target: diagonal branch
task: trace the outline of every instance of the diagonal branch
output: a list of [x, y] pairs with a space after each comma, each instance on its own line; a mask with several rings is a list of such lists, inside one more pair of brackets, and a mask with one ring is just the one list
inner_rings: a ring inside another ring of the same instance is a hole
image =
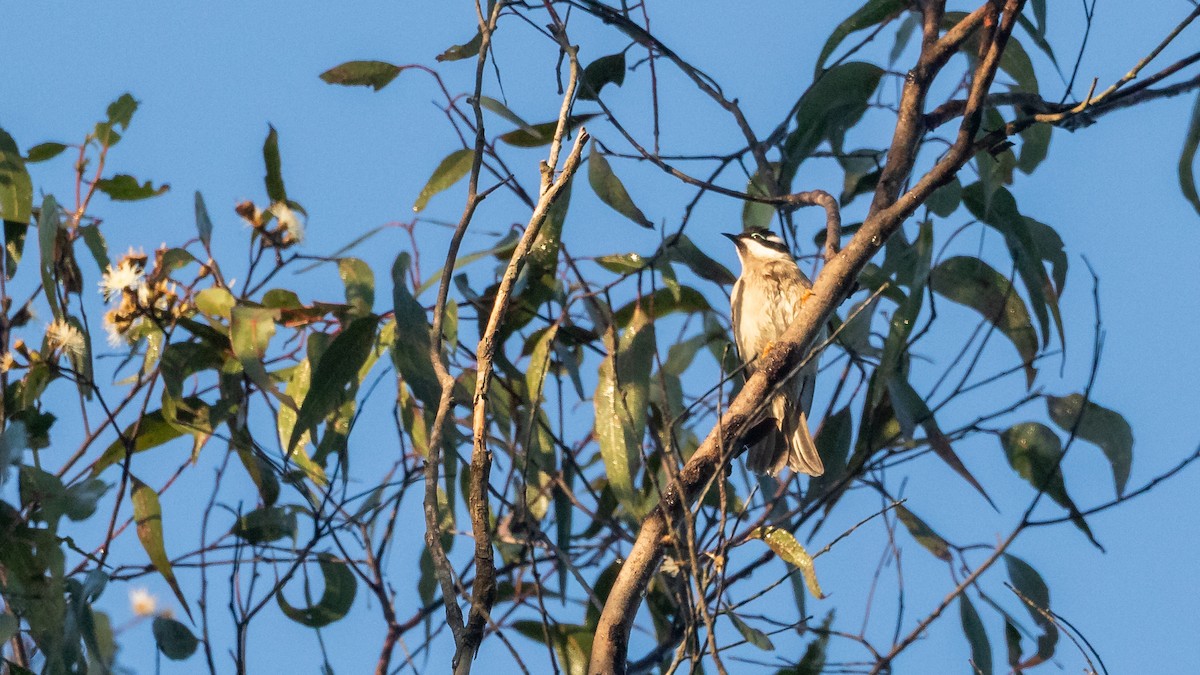
[[[949, 181], [969, 158], [970, 142], [978, 128], [979, 108], [992, 80], [1023, 0], [1007, 0], [1003, 22], [996, 21], [999, 9], [989, 2], [971, 14], [939, 39], [935, 37], [941, 12], [939, 3], [927, 3], [925, 19], [926, 34], [918, 64], [906, 79], [897, 126], [888, 160], [868, 218], [844, 250], [831, 258], [814, 281], [812, 297], [801, 306], [794, 323], [770, 351], [712, 431], [681, 470], [678, 482], [667, 489], [655, 511], [647, 518], [612, 587], [594, 637], [589, 671], [594, 675], [625, 673], [629, 633], [645, 590], [663, 554], [663, 542], [670, 534], [668, 521], [682, 512], [704, 484], [724, 469], [725, 463], [736, 454], [736, 441], [747, 432], [756, 412], [776, 385], [794, 370], [823, 324], [852, 289], [859, 272], [935, 188]], [[907, 193], [898, 195], [911, 172], [921, 135], [924, 101], [931, 82], [957, 48], [987, 16], [993, 26], [989, 47], [976, 70], [968, 108], [958, 140], [947, 155]]]

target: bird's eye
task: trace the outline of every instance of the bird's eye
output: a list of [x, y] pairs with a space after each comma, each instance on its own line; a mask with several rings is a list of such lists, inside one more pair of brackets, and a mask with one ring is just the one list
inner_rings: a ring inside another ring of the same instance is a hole
[[756, 232], [751, 235], [751, 238], [758, 240], [764, 240], [763, 234]]

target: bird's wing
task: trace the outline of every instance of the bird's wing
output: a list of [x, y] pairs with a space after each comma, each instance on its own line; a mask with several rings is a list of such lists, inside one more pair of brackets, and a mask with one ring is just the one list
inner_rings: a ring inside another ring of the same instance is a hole
[[747, 352], [747, 346], [743, 342], [742, 335], [740, 330], [743, 299], [743, 280], [739, 277], [734, 283], [731, 292], [730, 300], [731, 312], [731, 323], [734, 340], [740, 357], [744, 363], [750, 356]]

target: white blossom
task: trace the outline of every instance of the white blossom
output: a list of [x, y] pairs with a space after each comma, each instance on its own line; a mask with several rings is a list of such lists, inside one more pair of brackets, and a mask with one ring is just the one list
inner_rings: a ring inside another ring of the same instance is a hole
[[151, 616], [155, 614], [157, 606], [157, 601], [154, 595], [144, 588], [136, 588], [131, 590], [129, 594], [130, 603], [133, 613], [139, 616]]
[[86, 343], [83, 334], [74, 326], [64, 320], [56, 320], [47, 327], [46, 337], [51, 348], [61, 350], [63, 353], [77, 357], [82, 356], [86, 348]]
[[141, 268], [128, 259], [121, 261], [115, 269], [110, 264], [98, 283], [102, 294], [106, 301], [110, 300], [115, 296], [119, 296], [125, 289], [140, 288], [143, 283], [143, 272]]
[[274, 203], [269, 210], [275, 215], [281, 227], [286, 233], [286, 241], [298, 243], [302, 242], [305, 236], [305, 230], [304, 225], [300, 218], [283, 201]]

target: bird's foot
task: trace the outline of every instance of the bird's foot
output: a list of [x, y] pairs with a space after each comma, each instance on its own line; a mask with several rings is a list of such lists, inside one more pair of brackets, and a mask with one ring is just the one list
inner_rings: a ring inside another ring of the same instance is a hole
[[814, 294], [810, 288], [805, 288], [801, 290], [800, 299], [799, 299], [801, 304], [808, 301]]
[[769, 353], [775, 345], [775, 341], [768, 341], [766, 345], [759, 356], [759, 360], [761, 361], [766, 359]]

